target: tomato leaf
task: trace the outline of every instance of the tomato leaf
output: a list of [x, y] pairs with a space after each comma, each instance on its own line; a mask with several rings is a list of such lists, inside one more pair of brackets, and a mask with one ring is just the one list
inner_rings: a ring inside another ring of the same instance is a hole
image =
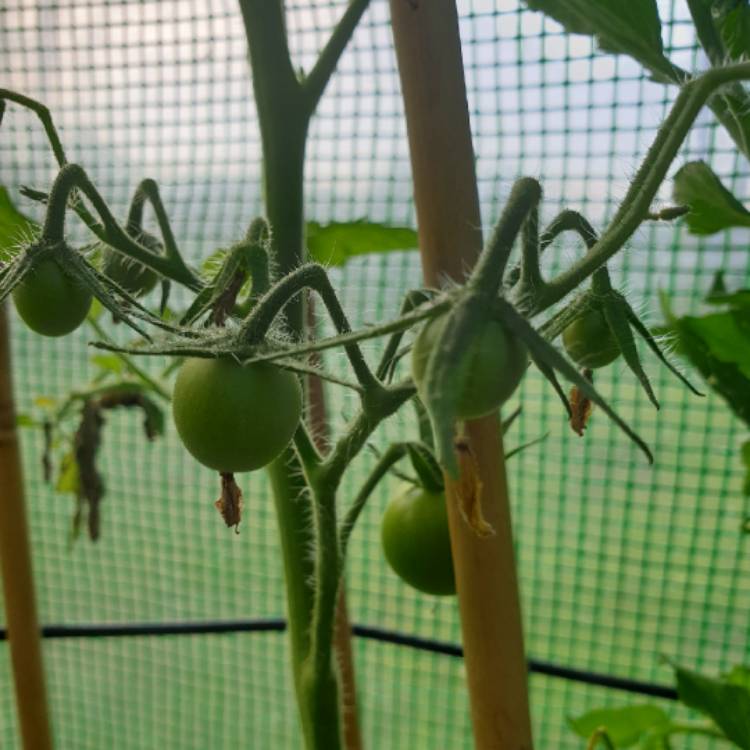
[[311, 259], [328, 266], [341, 266], [350, 258], [359, 255], [397, 250], [410, 250], [418, 247], [417, 231], [407, 227], [391, 226], [362, 219], [349, 222], [334, 222], [323, 224], [313, 221], [307, 223], [307, 245]]
[[600, 728], [604, 728], [615, 746], [619, 748], [629, 747], [637, 743], [651, 730], [661, 728], [666, 729], [670, 723], [668, 715], [661, 709], [652, 705], [645, 704], [621, 708], [592, 710], [577, 718], [569, 718], [568, 722], [571, 728], [581, 737], [588, 738]]
[[23, 413], [16, 414], [16, 426], [21, 427], [38, 427], [42, 423], [35, 419], [31, 416]]
[[0, 184], [0, 260], [6, 260], [14, 256], [20, 244], [28, 240], [37, 233], [39, 228], [36, 223], [18, 211], [13, 204], [6, 188]]
[[744, 750], [750, 750], [750, 691], [746, 685], [733, 683], [723, 679], [710, 678], [682, 668], [675, 665], [675, 671], [679, 698], [684, 704], [701, 712], [713, 720], [731, 742]]
[[741, 226], [750, 226], [750, 213], [721, 182], [716, 175], [704, 161], [687, 162], [674, 176], [673, 195], [676, 202], [690, 207], [690, 211], [685, 217], [690, 233], [704, 235], [714, 233], [730, 227]]
[[562, 24], [568, 32], [595, 36], [602, 51], [629, 55], [654, 72], [671, 72], [671, 64], [664, 54], [661, 32], [661, 24], [656, 0], [560, 0], [525, 0], [531, 9], [543, 12]]
[[[723, 676], [723, 678], [727, 683], [743, 687], [750, 692], [750, 666], [741, 665], [737, 665], [728, 673]], [[746, 460], [750, 463], [750, 443], [746, 443], [744, 448], [747, 448]]]
[[721, 37], [726, 52], [732, 60], [738, 60], [750, 54], [750, 7], [747, 0], [715, 0], [711, 4], [711, 15], [714, 23]]
[[91, 357], [91, 362], [100, 370], [106, 373], [120, 374], [125, 370], [125, 365], [121, 357], [113, 354], [111, 355], [95, 355]]
[[739, 83], [735, 83], [713, 96], [709, 102], [709, 106], [741, 151], [750, 159], [750, 96], [744, 87]]

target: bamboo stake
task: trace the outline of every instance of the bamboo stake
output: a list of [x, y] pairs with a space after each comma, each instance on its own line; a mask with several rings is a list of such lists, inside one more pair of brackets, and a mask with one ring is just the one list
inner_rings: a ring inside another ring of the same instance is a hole
[[52, 750], [52, 741], [40, 644], [40, 632], [35, 605], [31, 557], [25, 508], [19, 448], [16, 429], [12, 387], [9, 332], [5, 307], [0, 305], [0, 558], [8, 635], [22, 743], [25, 750]]
[[[481, 248], [481, 222], [455, 0], [390, 0], [392, 23], [406, 113], [424, 277], [427, 284], [436, 287], [445, 276], [462, 281]], [[466, 430], [476, 457], [481, 483], [484, 516], [496, 531], [496, 536], [480, 540], [458, 514], [454, 483], [447, 482], [447, 502], [476, 750], [529, 750], [532, 746], [525, 657], [519, 596], [513, 549], [510, 509], [499, 421], [497, 415], [470, 423]]]

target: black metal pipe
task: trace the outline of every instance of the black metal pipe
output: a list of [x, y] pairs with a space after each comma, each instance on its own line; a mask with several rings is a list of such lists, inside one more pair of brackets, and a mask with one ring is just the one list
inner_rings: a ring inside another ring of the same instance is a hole
[[[240, 620], [168, 622], [156, 623], [111, 623], [66, 625], [62, 624], [47, 625], [42, 627], [42, 637], [51, 639], [70, 638], [132, 637], [222, 634], [248, 632], [283, 632], [286, 628], [286, 621], [282, 618], [261, 618]], [[529, 659], [528, 664], [530, 672], [587, 684], [672, 700], [677, 700], [677, 691], [672, 687], [564, 666], [541, 660]], [[354, 624], [351, 629], [356, 636], [391, 644], [459, 658], [463, 656], [462, 648], [458, 645], [384, 629], [372, 626]], [[0, 632], [0, 641], [6, 640], [6, 632], [3, 628]]]

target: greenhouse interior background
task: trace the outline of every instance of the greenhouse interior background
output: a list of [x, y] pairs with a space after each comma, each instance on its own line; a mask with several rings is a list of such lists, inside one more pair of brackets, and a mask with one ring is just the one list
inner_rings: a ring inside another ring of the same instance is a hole
[[[741, 425], [716, 395], [696, 399], [648, 354], [645, 363], [663, 407], [658, 414], [620, 362], [597, 375], [597, 385], [655, 449], [653, 468], [599, 411], [582, 439], [571, 432], [554, 391], [535, 371], [526, 378], [507, 410], [521, 403], [524, 411], [506, 441], [509, 448], [545, 435], [545, 440], [508, 460], [528, 657], [567, 667], [666, 685], [672, 676], [662, 657], [714, 674], [750, 659], [750, 538], [740, 530], [750, 508], [742, 493]], [[158, 182], [181, 249], [194, 263], [239, 239], [262, 205], [260, 147], [244, 34], [236, 2], [65, 0], [54, 3], [7, 0], [0, 9], [0, 85], [34, 96], [51, 109], [70, 159], [83, 165], [120, 218], [137, 182], [148, 175]], [[216, 480], [180, 447], [172, 425], [156, 443], [143, 440], [139, 414], [108, 414], [100, 462], [107, 486], [99, 541], [70, 537], [74, 500], [42, 479], [42, 431], [24, 428], [21, 434], [40, 618], [44, 624], [158, 623], [284, 617], [284, 583], [272, 502], [263, 472], [241, 476], [246, 505], [239, 535], [226, 528], [215, 509]], [[611, 215], [677, 91], [652, 81], [631, 58], [597, 52], [590, 37], [566, 35], [557, 24], [511, 0], [458, 0], [483, 223], [489, 230], [517, 177], [531, 174], [544, 184], [543, 217], [548, 220], [564, 206], [582, 211], [597, 228]], [[300, 743], [284, 633], [242, 633], [45, 640], [44, 655], [57, 747], [83, 749], [299, 748]], [[373, 0], [314, 117], [306, 167], [306, 218], [322, 223], [362, 219], [415, 227], [408, 148], [387, 2]], [[358, 698], [366, 747], [384, 749], [472, 748], [471, 722], [461, 659], [359, 637], [354, 640]], [[654, 326], [661, 322], [660, 292], [681, 312], [698, 310], [716, 269], [724, 268], [730, 289], [750, 282], [747, 229], [696, 239], [680, 223], [643, 225], [612, 269], [614, 281]], [[345, 576], [350, 618], [359, 624], [459, 645], [460, 627], [456, 600], [415, 594], [390, 571], [380, 551], [379, 519], [395, 480], [377, 488], [354, 534]], [[36, 337], [11, 319], [17, 411], [32, 415], [41, 398], [59, 398], [94, 376], [92, 331], [84, 326], [64, 341]], [[330, 272], [354, 326], [385, 320], [397, 314], [402, 294], [421, 283], [419, 254], [410, 248], [354, 258]], [[565, 721], [589, 708], [650, 702], [617, 690], [531, 673], [530, 690], [536, 746], [566, 750], [584, 746]], [[35, 116], [11, 104], [0, 129], [0, 180], [22, 211], [40, 220], [40, 207], [19, 196], [22, 184], [46, 191], [57, 169]], [[701, 116], [673, 169], [689, 159], [705, 159], [737, 196], [748, 197], [748, 165], [708, 111]], [[300, 68], [309, 68], [345, 2], [288, 0], [290, 46]], [[691, 71], [706, 66], [683, 0], [658, 3], [670, 58]], [[0, 647], [0, 748], [19, 746], [7, 643]], [[374, 433], [376, 448], [417, 433], [410, 410]], [[339, 429], [355, 406], [352, 395], [332, 386], [327, 393], [330, 423]], [[345, 479], [343, 496], [355, 492], [376, 454], [366, 450]], [[554, 268], [582, 251], [568, 236], [549, 253]], [[347, 362], [337, 353], [325, 357], [326, 367], [343, 373]], [[714, 747], [711, 740], [698, 737], [684, 747]], [[125, 329], [109, 326], [116, 338], [126, 340]], [[663, 205], [669, 204], [669, 179], [662, 190]], [[364, 348], [375, 357], [380, 343]]]

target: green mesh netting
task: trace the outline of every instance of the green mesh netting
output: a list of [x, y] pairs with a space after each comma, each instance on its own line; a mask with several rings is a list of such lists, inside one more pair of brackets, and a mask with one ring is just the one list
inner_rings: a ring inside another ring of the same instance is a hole
[[[659, 662], [661, 653], [714, 672], [750, 657], [750, 555], [738, 527], [746, 513], [737, 448], [743, 430], [716, 396], [696, 400], [649, 358], [646, 363], [664, 407], [658, 416], [618, 363], [597, 382], [658, 452], [654, 468], [598, 413], [583, 441], [569, 431], [553, 391], [532, 373], [518, 395], [525, 409], [509, 445], [550, 432], [545, 443], [510, 460], [515, 527], [529, 655], [568, 666], [665, 683], [671, 675]], [[179, 241], [193, 259], [238, 238], [260, 205], [260, 151], [241, 20], [234, 2], [68, 0], [52, 3], [7, 0], [0, 9], [0, 82], [44, 101], [54, 113], [70, 158], [84, 165], [121, 217], [136, 181], [147, 175], [158, 180]], [[139, 416], [119, 413], [108, 416], [101, 465], [108, 483], [100, 542], [69, 544], [72, 501], [43, 484], [40, 467], [42, 436], [35, 430], [22, 434], [41, 617], [44, 623], [148, 622], [281, 616], [284, 609], [282, 572], [271, 500], [262, 474], [242, 478], [248, 507], [239, 537], [226, 530], [212, 505], [217, 482], [181, 449], [172, 430], [155, 445], [143, 444]], [[517, 0], [464, 0], [459, 6], [484, 222], [493, 222], [515, 177], [526, 173], [543, 179], [547, 219], [564, 205], [583, 210], [597, 226], [613, 209], [676, 91], [651, 82], [628, 58], [595, 54], [589, 38], [565, 36], [557, 25], [520, 8]], [[284, 634], [243, 634], [45, 641], [44, 651], [58, 748], [80, 750], [299, 748]], [[385, 1], [374, 0], [314, 119], [307, 163], [307, 216], [322, 222], [364, 217], [407, 225], [414, 221], [405, 130]], [[357, 639], [355, 653], [364, 737], [371, 749], [471, 748], [472, 742], [462, 663], [454, 658]], [[746, 231], [699, 241], [675, 226], [641, 228], [615, 268], [614, 279], [658, 322], [657, 291], [666, 288], [682, 310], [697, 305], [717, 267], [725, 268], [730, 286], [750, 281]], [[383, 486], [372, 498], [353, 537], [346, 577], [353, 621], [459, 643], [456, 603], [417, 595], [390, 574], [379, 551], [378, 520], [389, 490]], [[92, 372], [86, 331], [60, 341], [37, 338], [16, 325], [12, 334], [18, 410], [27, 412], [38, 395], [59, 395], [87, 381]], [[421, 278], [416, 253], [362, 257], [332, 274], [355, 326], [396, 314], [402, 293]], [[644, 701], [636, 696], [534, 674], [530, 687], [538, 748], [581, 748], [564, 718], [596, 706]], [[37, 122], [30, 114], [11, 105], [0, 132], [0, 179], [17, 199], [20, 184], [46, 189], [56, 170]], [[739, 196], [748, 196], [747, 165], [708, 113], [695, 127], [683, 157], [705, 159]], [[292, 48], [301, 67], [309, 66], [344, 2], [287, 2]], [[689, 68], [702, 67], [684, 2], [660, 2], [666, 44], [675, 61]], [[18, 747], [7, 646], [0, 645], [0, 747]], [[381, 427], [374, 441], [381, 446], [414, 430], [408, 414]], [[331, 420], [339, 425], [355, 404], [336, 390], [328, 397]], [[349, 473], [342, 493], [354, 492], [372, 456], [366, 454]], [[580, 251], [570, 239], [550, 256], [556, 265]], [[330, 354], [328, 367], [344, 367], [342, 358]]]

